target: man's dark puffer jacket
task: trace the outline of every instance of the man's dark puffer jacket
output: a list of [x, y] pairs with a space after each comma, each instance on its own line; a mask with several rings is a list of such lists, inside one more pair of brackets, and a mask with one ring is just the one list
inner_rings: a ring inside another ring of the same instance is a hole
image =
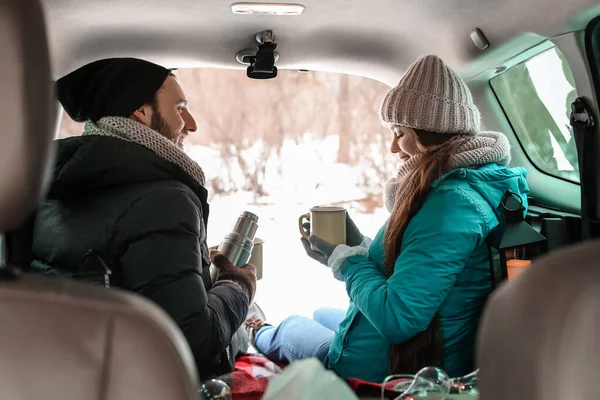
[[34, 230], [32, 271], [67, 276], [84, 275], [91, 265], [103, 259], [113, 272], [112, 284], [138, 293], [153, 301], [165, 310], [181, 328], [193, 352], [201, 379], [230, 372], [233, 366], [226, 350], [233, 335], [243, 322], [248, 310], [248, 297], [241, 288], [231, 283], [224, 283], [211, 288], [208, 267], [210, 263], [206, 241], [206, 224], [208, 216], [207, 191], [180, 168], [139, 145], [116, 138], [95, 136], [82, 136], [57, 141], [57, 161], [52, 184], [46, 200], [38, 208]]

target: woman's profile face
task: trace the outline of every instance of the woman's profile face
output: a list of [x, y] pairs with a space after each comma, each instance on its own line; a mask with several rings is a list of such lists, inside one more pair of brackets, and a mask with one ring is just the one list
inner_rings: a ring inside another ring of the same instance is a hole
[[418, 146], [415, 140], [416, 135], [413, 133], [411, 128], [403, 127], [399, 126], [395, 126], [390, 129], [394, 135], [390, 150], [394, 154], [398, 154], [398, 156], [402, 162], [406, 161], [411, 157], [419, 153], [420, 151]]

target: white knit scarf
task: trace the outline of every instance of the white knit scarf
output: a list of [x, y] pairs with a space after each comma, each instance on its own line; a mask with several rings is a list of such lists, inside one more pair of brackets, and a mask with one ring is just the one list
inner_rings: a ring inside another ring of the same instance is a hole
[[[461, 168], [477, 168], [486, 164], [495, 163], [501, 166], [507, 166], [510, 161], [510, 145], [505, 135], [495, 132], [481, 132], [459, 146], [457, 153], [451, 156], [446, 172]], [[388, 180], [385, 185], [384, 194], [385, 205], [390, 213], [393, 208], [398, 190], [407, 174], [413, 169], [421, 157], [417, 155], [411, 157], [404, 163], [400, 167], [396, 176]]]
[[123, 117], [104, 117], [94, 123], [90, 121], [86, 122], [84, 129], [83, 135], [97, 135], [114, 137], [141, 145], [154, 153], [159, 157], [178, 166], [186, 173], [202, 186], [205, 187], [205, 176], [202, 168], [183, 151], [172, 142], [156, 131], [132, 119]]

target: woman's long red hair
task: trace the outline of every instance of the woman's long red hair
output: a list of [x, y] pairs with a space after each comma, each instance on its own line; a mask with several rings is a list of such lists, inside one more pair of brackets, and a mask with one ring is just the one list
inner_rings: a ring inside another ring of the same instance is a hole
[[[384, 239], [385, 270], [388, 278], [393, 274], [396, 261], [400, 255], [403, 236], [406, 229], [411, 220], [423, 205], [433, 183], [442, 177], [447, 171], [451, 155], [456, 153], [459, 146], [464, 140], [463, 135], [437, 133], [405, 128], [401, 128], [404, 135], [408, 135], [413, 139], [420, 151], [420, 158], [414, 168], [405, 175], [402, 182], [397, 191], [394, 206], [386, 228]], [[443, 340], [440, 326], [439, 317], [436, 313], [427, 330], [402, 343], [390, 345], [389, 354], [389, 369], [391, 374], [408, 373], [415, 373], [425, 366], [441, 366], [443, 362]]]

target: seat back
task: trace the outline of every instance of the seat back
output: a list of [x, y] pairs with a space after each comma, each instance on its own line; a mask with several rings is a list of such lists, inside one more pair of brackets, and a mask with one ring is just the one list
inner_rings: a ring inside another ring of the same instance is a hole
[[0, 5], [0, 96], [0, 232], [15, 228], [27, 214], [33, 210], [44, 188], [51, 161], [52, 145], [56, 115], [53, 109], [52, 81], [43, 12], [38, 0], [3, 0]]
[[162, 310], [143, 298], [114, 289], [108, 290], [101, 287], [82, 284], [70, 280], [31, 275], [27, 275], [20, 280], [0, 283], [0, 344], [0, 399], [87, 400], [107, 399], [114, 400], [136, 400], [197, 399], [198, 382], [196, 377], [195, 364], [186, 340], [178, 328]]
[[477, 363], [480, 370], [480, 383], [481, 399], [496, 400], [514, 398], [532, 400], [589, 399], [598, 397], [597, 375], [600, 368], [600, 269], [597, 261], [600, 250], [600, 240], [557, 251], [536, 261], [520, 275], [498, 289], [489, 300], [481, 322], [477, 348]]
[[[90, 400], [102, 399], [131, 400], [196, 399], [198, 384], [195, 362], [185, 339], [173, 321], [158, 307], [136, 295], [56, 278], [18, 274], [19, 269], [5, 264], [0, 237], [0, 399]], [[43, 11], [38, 0], [1, 0], [0, 5], [0, 212], [0, 234], [19, 226], [32, 211], [43, 192], [53, 152], [52, 141], [55, 132], [51, 75]]]

